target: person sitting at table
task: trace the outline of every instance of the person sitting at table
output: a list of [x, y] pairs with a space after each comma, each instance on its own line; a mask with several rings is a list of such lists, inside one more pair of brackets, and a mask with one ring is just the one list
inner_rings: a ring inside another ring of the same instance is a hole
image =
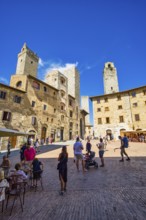
[[2, 169], [0, 172], [0, 202], [4, 201], [5, 199], [5, 189], [9, 187], [9, 184], [7, 180], [5, 179], [4, 172]]
[[4, 176], [7, 177], [9, 173], [10, 165], [10, 161], [6, 155], [4, 155], [3, 158], [3, 160], [0, 166], [4, 171]]
[[20, 163], [16, 163], [15, 166], [15, 170], [17, 170], [13, 172], [10, 177], [12, 177], [14, 175], [20, 175], [20, 180], [19, 181], [27, 180], [28, 178], [28, 177], [25, 173], [21, 168], [21, 167]]

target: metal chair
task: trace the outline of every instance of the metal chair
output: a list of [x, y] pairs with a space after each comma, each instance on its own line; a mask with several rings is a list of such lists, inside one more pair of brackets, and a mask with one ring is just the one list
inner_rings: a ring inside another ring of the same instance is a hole
[[31, 184], [35, 189], [35, 193], [36, 191], [38, 186], [38, 182], [40, 182], [40, 184], [43, 191], [43, 184], [42, 175], [43, 171], [41, 170], [39, 171], [35, 171], [33, 172], [32, 170], [31, 175]]
[[0, 186], [0, 201], [2, 204], [2, 209], [1, 209], [3, 213], [4, 208], [5, 196], [5, 192], [7, 188], [6, 186]]
[[[16, 174], [15, 175], [13, 174], [10, 178], [10, 189], [7, 193], [7, 197], [6, 210], [8, 205], [9, 199], [11, 196], [14, 197], [11, 210], [10, 214], [11, 216], [12, 212], [15, 202], [19, 196], [19, 198], [21, 207], [23, 213], [23, 208], [25, 193], [26, 182], [24, 180], [22, 175]], [[23, 194], [23, 201], [21, 198], [21, 194]]]

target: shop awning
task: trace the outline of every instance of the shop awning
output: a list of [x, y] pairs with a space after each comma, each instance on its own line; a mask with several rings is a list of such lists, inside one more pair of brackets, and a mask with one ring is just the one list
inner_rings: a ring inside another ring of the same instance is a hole
[[22, 132], [10, 129], [4, 128], [0, 128], [0, 137], [4, 137], [17, 136], [26, 136], [30, 134], [28, 133]]

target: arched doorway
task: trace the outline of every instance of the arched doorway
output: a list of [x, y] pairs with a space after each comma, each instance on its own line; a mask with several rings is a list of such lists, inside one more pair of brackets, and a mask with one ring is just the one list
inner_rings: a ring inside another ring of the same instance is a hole
[[[30, 144], [30, 142], [32, 142], [32, 145], [35, 140], [36, 133], [35, 130], [31, 130], [27, 132], [30, 134], [28, 136], [27, 143]], [[31, 140], [31, 141], [30, 141], [30, 140]]]
[[33, 130], [31, 130], [27, 133], [29, 133], [28, 140], [30, 138], [35, 139], [36, 132]]
[[112, 130], [111, 129], [107, 129], [106, 132], [107, 137], [108, 135], [108, 140], [111, 140], [112, 138]]
[[46, 138], [46, 134], [47, 128], [46, 127], [42, 127], [41, 136], [41, 141], [45, 142]]

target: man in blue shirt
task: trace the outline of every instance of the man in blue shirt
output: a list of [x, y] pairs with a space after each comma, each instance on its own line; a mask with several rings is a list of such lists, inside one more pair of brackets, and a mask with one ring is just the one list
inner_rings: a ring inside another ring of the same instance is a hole
[[79, 170], [79, 160], [83, 161], [82, 162], [82, 166], [83, 172], [87, 171], [85, 168], [85, 163], [84, 158], [82, 152], [83, 148], [84, 150], [82, 143], [81, 144], [80, 140], [78, 136], [76, 139], [76, 141], [73, 147], [74, 151], [74, 153], [76, 160], [76, 165], [78, 172]]
[[128, 155], [125, 150], [125, 148], [128, 148], [128, 143], [129, 145], [128, 141], [129, 142], [127, 137], [126, 134], [125, 134], [123, 138], [120, 136], [119, 137], [120, 141], [121, 139], [121, 148], [120, 146], [121, 151], [121, 155], [122, 159], [121, 158], [120, 162], [124, 162], [124, 155], [128, 158], [125, 160], [130, 161], [130, 159]]

